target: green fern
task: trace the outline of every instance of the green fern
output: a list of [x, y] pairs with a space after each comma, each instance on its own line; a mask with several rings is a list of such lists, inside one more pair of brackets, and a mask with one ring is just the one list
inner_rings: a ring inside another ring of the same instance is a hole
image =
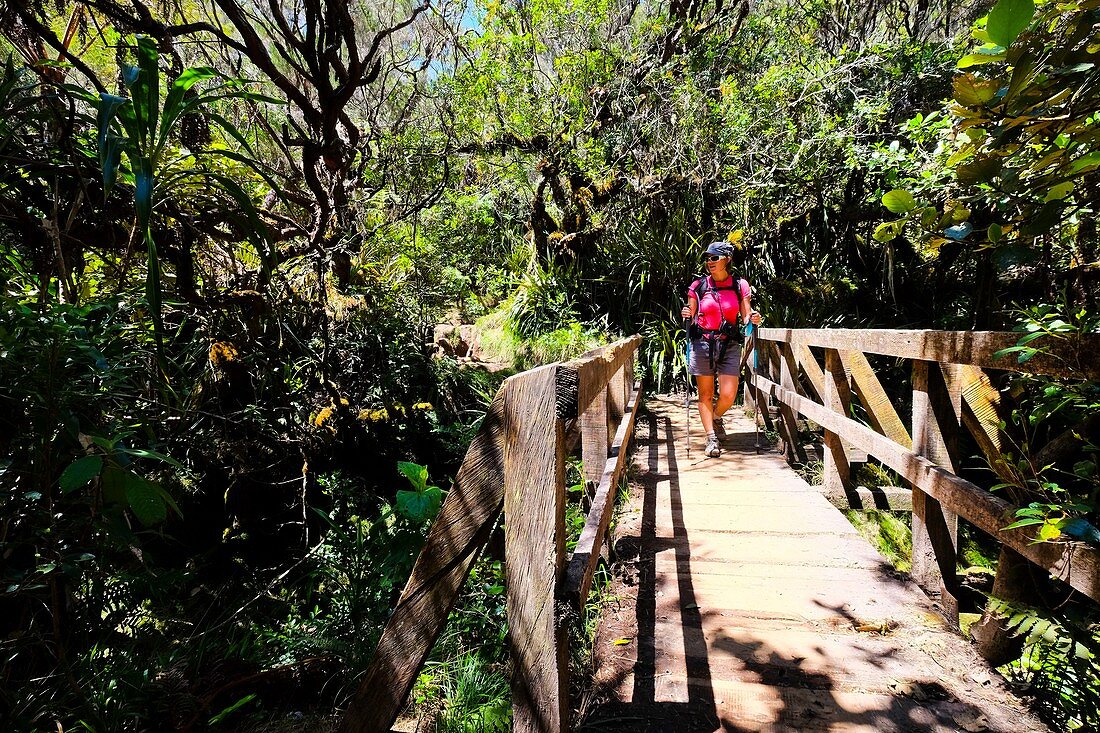
[[990, 597], [987, 610], [1005, 620], [1006, 629], [1014, 635], [1024, 637], [1024, 650], [1020, 659], [1005, 666], [1002, 670], [1010, 680], [1026, 688], [1035, 698], [1039, 714], [1055, 729], [1070, 731], [1100, 731], [1100, 624], [1070, 607], [1051, 612]]

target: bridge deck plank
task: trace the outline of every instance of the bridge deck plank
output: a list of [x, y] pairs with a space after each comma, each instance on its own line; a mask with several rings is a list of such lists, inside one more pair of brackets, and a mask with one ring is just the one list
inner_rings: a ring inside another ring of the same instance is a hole
[[687, 458], [684, 408], [651, 399], [648, 413], [638, 416], [634, 462], [637, 475], [632, 498], [618, 525], [616, 540], [624, 573], [611, 592], [618, 600], [604, 613], [596, 639], [595, 701], [587, 722], [601, 730], [691, 733], [710, 731], [953, 731], [1046, 731], [964, 641], [947, 629], [929, 600], [911, 583], [894, 573], [885, 561], [817, 491], [796, 476], [777, 453], [756, 454], [752, 422], [729, 415], [722, 458], [703, 459], [697, 427], [691, 460]]

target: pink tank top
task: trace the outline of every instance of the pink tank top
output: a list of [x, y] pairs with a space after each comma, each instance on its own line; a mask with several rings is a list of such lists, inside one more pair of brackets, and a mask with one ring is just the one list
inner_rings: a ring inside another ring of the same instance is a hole
[[688, 299], [696, 299], [698, 290], [702, 288], [704, 281], [711, 280], [698, 306], [697, 323], [705, 330], [718, 330], [721, 326], [723, 318], [732, 323], [737, 323], [741, 300], [750, 296], [751, 291], [748, 282], [743, 279], [739, 279], [735, 290], [731, 277], [724, 280], [715, 282], [708, 276], [694, 281], [688, 291]]

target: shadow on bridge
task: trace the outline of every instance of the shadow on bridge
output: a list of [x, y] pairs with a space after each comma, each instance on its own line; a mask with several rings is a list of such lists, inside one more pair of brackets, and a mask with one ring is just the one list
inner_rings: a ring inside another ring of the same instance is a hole
[[[683, 504], [680, 490], [677, 449], [670, 420], [647, 411], [638, 418], [645, 427], [645, 437], [637, 440], [638, 450], [648, 450], [647, 471], [639, 478], [644, 493], [640, 536], [622, 538], [617, 545], [621, 554], [635, 555], [638, 573], [637, 618], [637, 660], [632, 669], [625, 669], [612, 684], [618, 688], [632, 672], [633, 690], [629, 701], [609, 700], [591, 710], [580, 730], [674, 730], [684, 733], [698, 733], [715, 730], [719, 725], [712, 686], [701, 613], [692, 582], [690, 544], [683, 518]], [[675, 553], [684, 643], [684, 650], [688, 680], [686, 701], [658, 701], [657, 683], [663, 672], [657, 669], [656, 625], [657, 613], [656, 560], [658, 553], [669, 550]], [[673, 537], [659, 537], [657, 531], [657, 505], [660, 482], [668, 482], [673, 530]], [[661, 457], [663, 447], [665, 457], [663, 473]], [[701, 650], [703, 654], [690, 654], [689, 650]]]
[[[823, 619], [799, 627], [800, 621], [741, 617], [740, 612], [714, 607], [693, 571], [692, 543], [687, 524], [675, 434], [670, 418], [659, 409], [639, 415], [638, 451], [647, 451], [646, 469], [639, 477], [642, 512], [639, 533], [620, 538], [616, 545], [620, 561], [633, 557], [637, 571], [636, 648], [630, 661], [620, 656], [612, 675], [604, 678], [577, 730], [642, 733], [708, 733], [712, 731], [929, 731], [1017, 731], [1019, 726], [987, 719], [982, 710], [946, 687], [930, 672], [906, 675], [908, 660], [899, 658], [899, 646], [888, 638], [891, 628], [873, 634], [857, 630], [865, 623], [847, 604], [815, 602]], [[733, 432], [729, 437], [730, 457], [755, 452], [753, 433]], [[906, 583], [883, 561], [870, 574], [874, 583], [900, 585]], [[662, 532], [658, 522], [660, 500], [669, 500], [672, 526]], [[658, 554], [672, 552], [676, 564], [665, 562], [658, 573]], [[682, 645], [668, 630], [679, 622], [682, 627]], [[678, 598], [660, 597], [660, 588], [677, 590]], [[717, 534], [726, 542], [731, 535], [693, 530], [692, 534]], [[597, 656], [609, 656], [607, 638]], [[746, 608], [743, 597], [734, 601], [737, 608]], [[810, 580], [806, 584], [827, 584], [829, 580]], [[625, 655], [629, 646], [615, 648]]]

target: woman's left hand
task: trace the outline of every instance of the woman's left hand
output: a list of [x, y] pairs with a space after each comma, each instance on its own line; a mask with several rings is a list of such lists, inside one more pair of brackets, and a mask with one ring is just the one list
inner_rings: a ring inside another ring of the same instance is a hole
[[752, 311], [750, 315], [750, 321], [753, 325], [758, 326], [763, 319], [762, 315], [757, 311]]

